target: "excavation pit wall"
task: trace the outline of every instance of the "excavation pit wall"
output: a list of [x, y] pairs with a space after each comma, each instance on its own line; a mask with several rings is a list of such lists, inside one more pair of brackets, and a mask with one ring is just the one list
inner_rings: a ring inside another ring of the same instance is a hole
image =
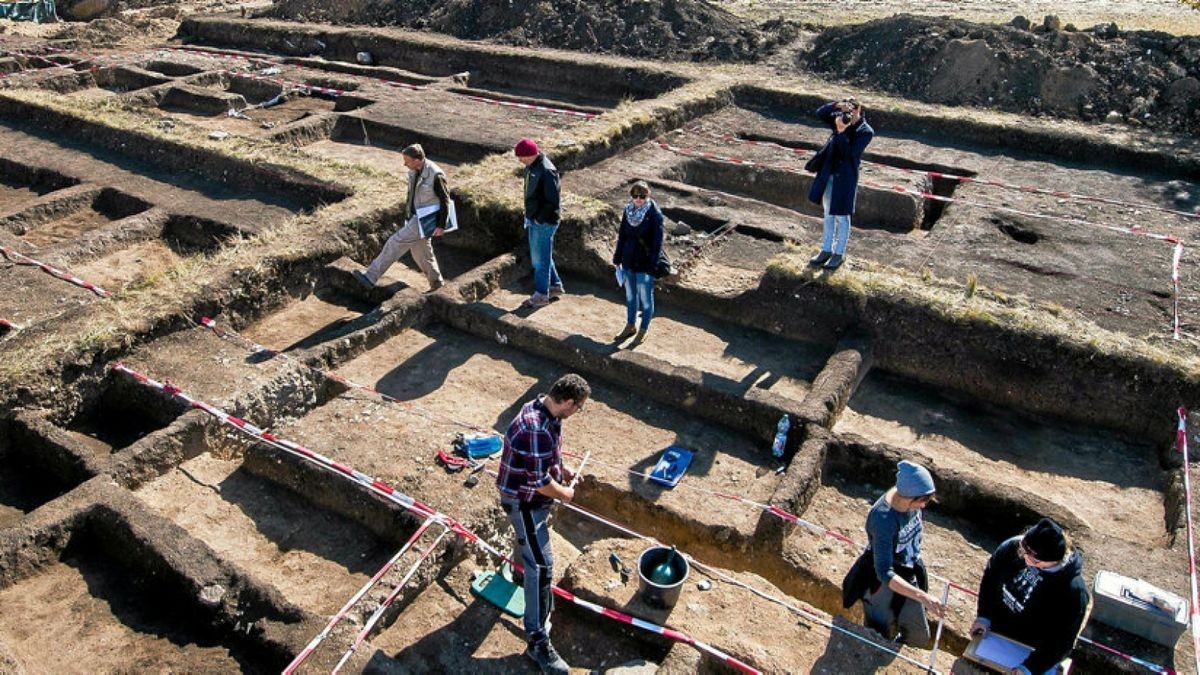
[[[853, 287], [822, 282], [813, 272], [792, 275], [769, 267], [755, 288], [732, 295], [705, 291], [670, 280], [658, 283], [656, 303], [672, 303], [719, 320], [756, 329], [791, 340], [833, 346], [849, 332], [871, 342], [873, 367], [1007, 408], [1074, 423], [1124, 432], [1156, 444], [1168, 444], [1174, 437], [1174, 413], [1181, 401], [1200, 400], [1200, 382], [1169, 362], [1155, 362], [1131, 355], [1100, 352], [1055, 336], [1003, 325], [986, 317], [957, 316], [900, 296], [856, 291]], [[611, 249], [612, 214], [603, 212], [585, 221], [564, 221], [556, 246], [556, 263], [569, 274], [582, 274], [600, 284], [612, 284]], [[490, 337], [502, 326], [522, 336], [524, 329], [516, 317], [463, 312], [449, 304], [440, 318], [465, 330]], [[476, 227], [490, 232], [480, 238], [495, 242], [512, 241], [522, 233], [509, 223], [520, 223], [519, 214], [495, 210], [477, 214]], [[573, 365], [599, 346], [586, 339], [568, 363]], [[547, 342], [580, 341], [580, 337], [558, 332], [537, 339]], [[612, 369], [607, 356], [595, 368]], [[781, 312], [779, 308], [805, 308], [801, 311]], [[620, 354], [612, 359], [636, 358]], [[469, 321], [481, 322], [477, 329]]]
[[401, 166], [400, 150], [414, 143], [421, 144], [435, 161], [461, 164], [477, 162], [487, 156], [509, 150], [508, 144], [487, 145], [458, 140], [448, 136], [434, 136], [424, 134], [390, 124], [374, 121], [367, 115], [339, 115], [329, 134], [330, 140], [343, 143], [364, 144], [397, 152], [395, 159], [397, 167]]
[[20, 119], [25, 128], [36, 129], [38, 134], [56, 134], [165, 169], [198, 175], [205, 179], [256, 194], [273, 193], [282, 204], [299, 211], [310, 210], [324, 204], [335, 203], [348, 197], [352, 191], [346, 187], [327, 184], [296, 172], [264, 163], [250, 165], [245, 161], [217, 151], [193, 146], [186, 146], [138, 132], [114, 128], [33, 103], [6, 96], [0, 96], [0, 113], [12, 119]]
[[1111, 537], [1148, 547], [1162, 547], [1171, 535], [1169, 517], [1172, 502], [1164, 491], [1170, 481], [1153, 443], [1132, 436], [1036, 418], [993, 406], [988, 406], [899, 377], [874, 372], [858, 387], [845, 412], [833, 428], [839, 435], [863, 437], [931, 460], [944, 470], [988, 477], [999, 488], [1043, 495], [1047, 504], [1040, 509], [1056, 509], [1056, 517], [1075, 521], [1075, 527], [1098, 527]]
[[[319, 621], [291, 605], [279, 595], [213, 555], [212, 551], [143, 507], [133, 496], [100, 477], [35, 511], [19, 527], [0, 531], [0, 594], [7, 596], [6, 607], [15, 608], [34, 599], [35, 604], [4, 614], [22, 623], [0, 622], [0, 639], [20, 661], [30, 657], [29, 666], [47, 665], [46, 657], [63, 659], [59, 667], [70, 670], [84, 657], [96, 668], [106, 668], [94, 659], [112, 657], [111, 667], [125, 666], [134, 658], [143, 668], [155, 669], [190, 661], [197, 670], [208, 669], [215, 660], [249, 672], [277, 671], [285, 665], [300, 636]], [[53, 650], [48, 644], [74, 646]]]
[[[619, 59], [544, 51], [536, 56], [523, 50], [483, 45], [392, 30], [340, 28], [328, 26], [311, 27], [291, 22], [188, 17], [180, 26], [179, 36], [188, 41], [221, 46], [259, 49], [295, 56], [318, 55], [328, 60], [354, 63], [358, 52], [370, 52], [375, 64], [397, 68], [439, 78], [469, 71], [472, 87], [509, 94], [530, 95], [539, 98], [614, 107], [624, 98], [643, 99], [660, 95], [687, 82], [684, 77], [661, 68], [641, 65]], [[585, 101], [578, 95], [580, 91], [588, 92]], [[538, 83], [536, 90], [530, 91], [531, 83]]]
[[0, 204], [7, 208], [18, 208], [39, 197], [80, 184], [78, 179], [53, 170], [34, 166], [0, 157]]
[[84, 184], [51, 193], [16, 213], [1, 220], [2, 225], [36, 246], [43, 247], [74, 239], [92, 230], [108, 227], [117, 222], [145, 212], [151, 208], [151, 204], [142, 199], [115, 189]]
[[[793, 172], [775, 168], [756, 166], [742, 166], [708, 159], [690, 159], [664, 173], [663, 177], [698, 187], [721, 191], [758, 200], [812, 217], [822, 217], [821, 205], [810, 202], [807, 195], [813, 179], [812, 174]], [[919, 228], [930, 218], [927, 214], [926, 200], [913, 195], [867, 186], [859, 186], [853, 223], [860, 228], [876, 228], [895, 233], [906, 233]]]
[[[935, 138], [967, 146], [1026, 152], [1035, 155], [1075, 161], [1122, 171], [1137, 169], [1194, 181], [1200, 179], [1200, 160], [1191, 154], [1174, 151], [1170, 146], [1177, 143], [1177, 139], [1165, 138], [1159, 147], [1135, 138], [1108, 137], [1082, 132], [1072, 126], [1030, 125], [1024, 116], [1011, 116], [1000, 122], [993, 119], [980, 120], [967, 113], [950, 108], [880, 97], [879, 101], [864, 101], [870, 123], [895, 135]], [[767, 114], [780, 110], [797, 110], [808, 115], [837, 96], [742, 85], [733, 87], [734, 100], [739, 106]]]
[[[769, 269], [757, 288], [730, 298], [667, 283], [660, 291], [660, 297], [718, 317], [792, 339], [831, 344], [848, 331], [860, 332], [872, 342], [874, 367], [995, 404], [1076, 423], [1127, 432], [1159, 444], [1173, 439], [1174, 411], [1180, 402], [1200, 398], [1200, 383], [1169, 363], [1155, 363], [1143, 358], [1099, 352], [1047, 335], [1004, 326], [992, 321], [945, 315], [939, 309], [894, 296], [860, 294], [844, 286], [815, 282], [811, 273], [789, 278]], [[779, 312], [780, 307], [813, 308], [802, 312]]]
[[56, 447], [47, 448], [43, 436], [30, 432], [28, 421], [11, 419], [0, 420], [0, 460], [6, 469], [0, 475], [0, 530], [12, 526], [26, 514], [59, 496], [91, 475], [86, 467], [81, 467], [78, 458], [68, 452], [56, 452]]

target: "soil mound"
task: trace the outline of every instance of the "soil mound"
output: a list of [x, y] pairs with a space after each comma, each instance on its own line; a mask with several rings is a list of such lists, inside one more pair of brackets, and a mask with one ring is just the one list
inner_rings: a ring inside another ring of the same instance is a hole
[[991, 107], [1009, 111], [1092, 120], [1119, 121], [1200, 133], [1200, 36], [1179, 37], [1152, 31], [1121, 32], [1115, 24], [1103, 24], [1081, 31], [1050, 16], [1037, 26], [1019, 16], [1008, 25], [988, 25], [947, 18], [901, 15], [862, 24], [828, 29], [814, 42], [812, 50], [801, 55], [799, 65], [861, 85], [937, 103]]
[[466, 39], [490, 40], [520, 46], [541, 46], [660, 59], [740, 61], [755, 61], [797, 35], [793, 24], [776, 20], [758, 27], [702, 0], [615, 0], [607, 3], [590, 0], [414, 0], [344, 0], [335, 4], [324, 0], [277, 0], [269, 15], [279, 18], [344, 24], [391, 25], [439, 32]]

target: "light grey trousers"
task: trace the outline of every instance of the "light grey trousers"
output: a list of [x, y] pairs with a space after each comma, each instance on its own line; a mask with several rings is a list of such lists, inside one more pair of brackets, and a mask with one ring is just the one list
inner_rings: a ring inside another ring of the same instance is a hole
[[892, 605], [895, 594], [886, 584], [881, 584], [879, 590], [863, 598], [863, 607], [867, 626], [879, 632], [886, 638], [891, 639], [895, 634], [892, 627], [894, 623], [900, 632], [902, 642], [907, 645], [921, 647], [928, 645], [932, 639], [924, 606], [915, 600], [904, 598], [899, 613], [893, 612]]
[[[432, 287], [442, 286], [443, 280], [432, 246], [432, 238], [421, 238], [418, 221], [415, 216], [386, 241], [381, 251], [366, 270], [365, 275], [372, 283], [378, 283], [380, 277], [398, 260], [407, 253], [411, 253], [415, 262], [427, 279]], [[436, 218], [436, 213], [426, 217]]]

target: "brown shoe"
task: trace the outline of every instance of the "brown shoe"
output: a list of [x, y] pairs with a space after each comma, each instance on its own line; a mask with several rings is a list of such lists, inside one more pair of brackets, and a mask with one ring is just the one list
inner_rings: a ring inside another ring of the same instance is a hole
[[613, 341], [619, 343], [632, 336], [637, 332], [633, 324], [627, 324], [621, 332], [615, 337]]

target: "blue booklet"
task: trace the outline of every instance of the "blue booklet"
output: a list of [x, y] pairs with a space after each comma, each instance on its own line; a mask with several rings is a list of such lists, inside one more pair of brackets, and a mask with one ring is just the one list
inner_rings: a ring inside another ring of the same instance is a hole
[[657, 463], [650, 473], [650, 480], [665, 486], [672, 488], [678, 484], [692, 461], [693, 452], [678, 446], [669, 446], [665, 450]]

